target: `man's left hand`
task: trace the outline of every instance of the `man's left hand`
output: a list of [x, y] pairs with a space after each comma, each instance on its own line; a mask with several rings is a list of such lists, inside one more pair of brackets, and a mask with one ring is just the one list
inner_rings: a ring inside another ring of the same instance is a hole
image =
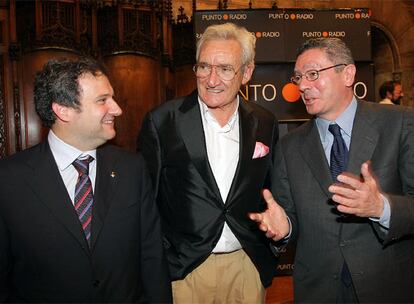
[[337, 209], [341, 212], [347, 214], [352, 214], [361, 217], [379, 217], [382, 215], [384, 203], [381, 194], [380, 187], [371, 169], [370, 161], [364, 162], [361, 167], [361, 178], [347, 172], [341, 173], [337, 178], [340, 183], [336, 183], [330, 186], [328, 190], [333, 194], [332, 200], [338, 204]]

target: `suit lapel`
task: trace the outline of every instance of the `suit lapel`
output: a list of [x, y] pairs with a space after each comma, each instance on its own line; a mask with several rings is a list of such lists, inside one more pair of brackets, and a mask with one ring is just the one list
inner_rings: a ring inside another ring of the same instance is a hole
[[177, 119], [178, 128], [189, 155], [193, 163], [200, 175], [204, 180], [209, 188], [213, 190], [217, 197], [221, 200], [221, 196], [209, 163], [207, 153], [205, 141], [205, 137], [201, 119], [201, 115], [196, 92], [185, 99], [179, 110], [179, 115]]
[[118, 184], [117, 171], [115, 165], [115, 158], [109, 153], [105, 153], [104, 148], [97, 148], [97, 164], [96, 179], [94, 197], [94, 201], [92, 221], [92, 231], [91, 248], [93, 249], [104, 224], [105, 219], [110, 208], [113, 196], [116, 191], [115, 190]]
[[[364, 102], [358, 101], [358, 106], [355, 117], [352, 132], [348, 166], [346, 171], [359, 175], [361, 164], [371, 158], [377, 144], [379, 136], [378, 132], [372, 127], [375, 117], [367, 111]], [[301, 151], [302, 156], [308, 165], [319, 184], [328, 197], [332, 196], [327, 189], [333, 183], [329, 169], [329, 165], [325, 158], [316, 124], [314, 119], [308, 125]]]
[[327, 196], [331, 197], [328, 187], [333, 183], [332, 178], [330, 172], [329, 165], [326, 159], [325, 154], [320, 139], [319, 133], [314, 119], [307, 123], [307, 128], [305, 131], [306, 133], [304, 137], [303, 144], [300, 148], [300, 153], [310, 169], [313, 175]]
[[62, 179], [47, 141], [44, 141], [40, 146], [37, 154], [35, 154], [33, 158], [29, 159], [27, 163], [32, 170], [32, 174], [24, 175], [30, 177], [25, 180], [40, 199], [40, 200], [74, 237], [82, 246], [81, 246], [87, 253], [89, 251], [87, 242], [77, 215]]
[[354, 121], [352, 132], [348, 166], [347, 171], [359, 175], [360, 173], [360, 167], [362, 163], [366, 161], [371, 159], [376, 146], [378, 141], [379, 135], [377, 131], [372, 127], [375, 117], [368, 111], [366, 109], [364, 102], [358, 101], [358, 105]]
[[249, 169], [251, 164], [257, 136], [257, 129], [258, 121], [257, 117], [253, 115], [253, 111], [246, 101], [245, 103], [240, 97], [239, 112], [239, 127], [240, 137], [239, 144], [239, 159], [238, 163], [229, 193], [227, 197], [227, 202], [229, 202], [225, 204], [231, 205], [232, 200], [239, 186], [243, 184], [242, 181], [244, 179], [249, 175]]

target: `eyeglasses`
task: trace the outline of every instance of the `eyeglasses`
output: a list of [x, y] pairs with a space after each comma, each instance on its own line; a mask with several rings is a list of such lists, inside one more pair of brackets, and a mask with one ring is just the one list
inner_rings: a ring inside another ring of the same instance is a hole
[[212, 65], [205, 63], [200, 63], [193, 66], [193, 70], [198, 78], [203, 78], [208, 77], [211, 73], [213, 68], [215, 68], [216, 73], [219, 78], [223, 80], [228, 81], [232, 80], [239, 71], [240, 69], [236, 71], [231, 65]]
[[306, 72], [303, 74], [297, 74], [292, 77], [290, 79], [293, 84], [298, 85], [300, 84], [303, 77], [304, 77], [309, 81], [316, 81], [319, 77], [319, 73], [323, 71], [327, 70], [341, 66], [347, 66], [347, 64], [341, 63], [342, 64], [338, 64], [324, 68], [317, 70], [310, 70]]

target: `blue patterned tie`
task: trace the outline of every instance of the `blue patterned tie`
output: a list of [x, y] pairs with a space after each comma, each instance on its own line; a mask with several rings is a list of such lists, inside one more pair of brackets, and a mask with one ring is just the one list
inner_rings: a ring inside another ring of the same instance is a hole
[[[330, 124], [328, 130], [333, 134], [334, 138], [331, 150], [330, 159], [330, 170], [333, 181], [336, 182], [337, 180], [337, 176], [346, 170], [347, 165], [348, 161], [348, 150], [345, 143], [340, 131], [340, 127], [336, 124]], [[345, 286], [349, 287], [352, 283], [352, 278], [348, 267], [345, 261], [341, 272], [341, 279]]]
[[91, 228], [92, 211], [93, 201], [93, 194], [92, 185], [91, 181], [89, 177], [89, 163], [95, 159], [89, 155], [87, 159], [77, 159], [72, 163], [75, 168], [78, 172], [79, 176], [76, 184], [75, 189], [74, 205], [83, 229], [87, 241], [90, 246]]
[[347, 166], [348, 160], [348, 150], [346, 146], [345, 142], [341, 135], [340, 128], [337, 124], [330, 124], [328, 130], [333, 134], [334, 138], [331, 150], [330, 157], [330, 171], [334, 182], [338, 181], [337, 180], [337, 176], [345, 170]]

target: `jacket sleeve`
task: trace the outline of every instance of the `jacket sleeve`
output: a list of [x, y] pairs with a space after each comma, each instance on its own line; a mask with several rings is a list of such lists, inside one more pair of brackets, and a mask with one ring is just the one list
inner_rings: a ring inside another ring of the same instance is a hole
[[398, 240], [407, 236], [414, 236], [414, 110], [407, 108], [403, 113], [401, 128], [400, 145], [398, 159], [398, 167], [402, 188], [402, 194], [398, 195], [387, 193], [390, 203], [391, 211], [390, 228], [385, 239], [384, 245]]
[[146, 162], [152, 182], [154, 190], [155, 196], [157, 196], [158, 190], [158, 186], [160, 174], [161, 166], [161, 148], [157, 130], [156, 129], [151, 112], [149, 112], [145, 116], [141, 130], [137, 140], [137, 151], [142, 154]]

